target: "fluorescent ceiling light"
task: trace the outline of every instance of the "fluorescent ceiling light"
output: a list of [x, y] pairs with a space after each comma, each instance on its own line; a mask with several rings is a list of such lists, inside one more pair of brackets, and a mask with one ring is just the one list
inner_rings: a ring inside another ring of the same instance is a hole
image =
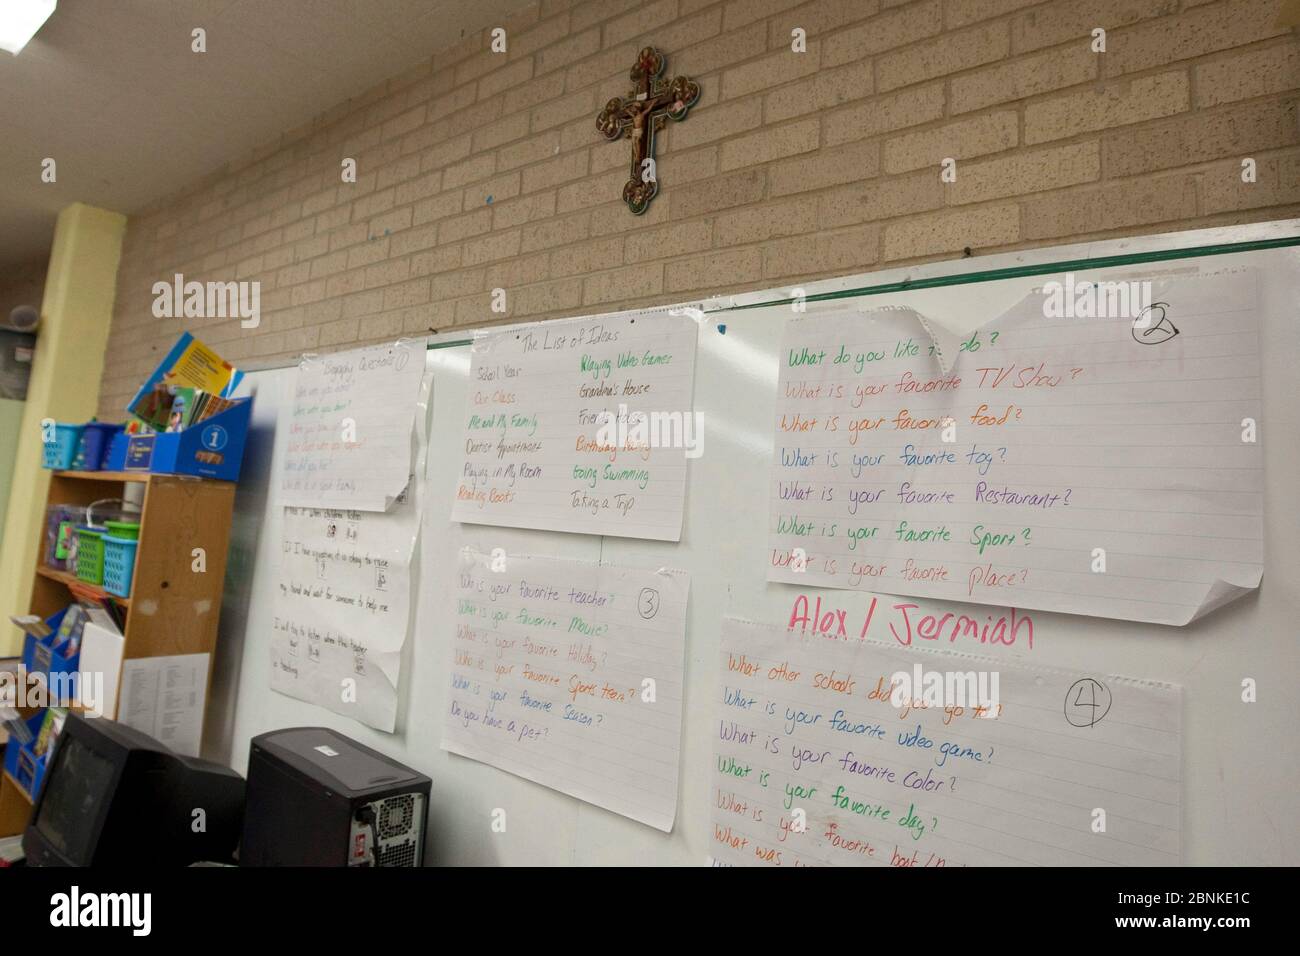
[[0, 48], [16, 55], [22, 50], [54, 11], [58, 0], [3, 0], [0, 4]]

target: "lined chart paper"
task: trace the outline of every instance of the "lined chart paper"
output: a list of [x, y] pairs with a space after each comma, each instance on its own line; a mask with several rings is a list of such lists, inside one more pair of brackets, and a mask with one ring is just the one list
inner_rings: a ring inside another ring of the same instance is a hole
[[775, 419], [776, 445], [771, 485], [769, 580], [1182, 625], [1258, 586], [1263, 572], [1263, 467], [1259, 436], [1261, 397], [1257, 279], [1254, 269], [1094, 288], [1091, 302], [1128, 303], [1128, 317], [1097, 318], [1083, 282], [1038, 292], [967, 338], [942, 366], [920, 315], [908, 309], [812, 314], [787, 322]]
[[345, 508], [367, 511], [386, 511], [406, 487], [412, 464], [412, 435], [424, 366], [426, 339], [414, 339], [326, 355], [304, 357], [296, 375], [293, 403], [288, 409], [288, 443], [281, 480], [281, 500], [284, 505]]
[[477, 334], [472, 348], [470, 403], [466, 411], [464, 457], [451, 519], [470, 523], [675, 541], [680, 540], [688, 458], [698, 456], [703, 438], [691, 406], [698, 325], [686, 316], [642, 313], [572, 320]]
[[[1177, 865], [1180, 860], [1181, 798], [1181, 688], [1105, 675], [1024, 669], [986, 658], [808, 637], [779, 628], [728, 618], [723, 620], [711, 780], [711, 860], [721, 865], [843, 865], [921, 867], [976, 865]], [[966, 706], [932, 704], [924, 689], [930, 673], [971, 675], [961, 686], [975, 689]]]
[[390, 733], [396, 725], [402, 652], [409, 628], [412, 595], [410, 567], [419, 530], [421, 483], [410, 477], [408, 488], [388, 512], [307, 508], [285, 508], [270, 647], [271, 689], [353, 718], [366, 725]]
[[465, 549], [461, 552], [451, 685], [442, 738], [442, 748], [489, 764], [667, 832], [675, 818], [681, 728], [684, 637], [689, 580], [685, 572], [608, 567], [586, 562]]

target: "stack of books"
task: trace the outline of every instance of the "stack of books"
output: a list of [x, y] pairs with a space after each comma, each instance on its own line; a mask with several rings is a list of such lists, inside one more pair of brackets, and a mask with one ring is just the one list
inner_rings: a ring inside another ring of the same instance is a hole
[[127, 407], [134, 420], [128, 426], [127, 431], [133, 434], [149, 432], [180, 432], [232, 406], [230, 397], [243, 374], [202, 342], [186, 332], [141, 388]]

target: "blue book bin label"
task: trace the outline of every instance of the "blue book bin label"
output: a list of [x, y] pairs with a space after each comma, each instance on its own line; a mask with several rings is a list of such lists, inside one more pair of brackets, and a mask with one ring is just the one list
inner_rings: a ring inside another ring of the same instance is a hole
[[124, 466], [125, 470], [149, 470], [154, 448], [154, 435], [132, 436], [128, 444]]

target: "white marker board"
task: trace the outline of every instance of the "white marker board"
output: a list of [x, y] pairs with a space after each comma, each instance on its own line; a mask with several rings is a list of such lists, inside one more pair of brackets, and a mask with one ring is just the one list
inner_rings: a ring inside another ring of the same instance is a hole
[[[679, 544], [458, 525], [449, 518], [470, 387], [468, 346], [431, 350], [426, 361], [433, 374], [426, 518], [415, 572], [422, 584], [414, 631], [406, 646], [397, 733], [386, 735], [269, 690], [269, 627], [280, 510], [268, 489], [284, 449], [274, 426], [292, 370], [254, 372], [247, 378], [258, 399], [236, 507], [205, 754], [245, 770], [250, 737], [280, 727], [312, 725], [330, 726], [433, 777], [427, 863], [495, 865], [703, 864], [712, 850], [710, 812], [720, 625], [725, 613], [776, 623], [788, 617], [797, 587], [765, 582], [766, 522], [778, 353], [789, 306], [709, 314], [700, 331], [693, 403], [706, 419], [705, 453], [691, 462], [682, 540]], [[465, 545], [571, 557], [642, 568], [676, 567], [691, 574], [678, 815], [673, 832], [665, 834], [501, 771], [439, 749], [451, 646], [456, 554]], [[1294, 441], [1300, 409], [1300, 251], [1292, 247], [1109, 269], [1092, 277], [1209, 272], [1224, 267], [1259, 266], [1262, 276], [1264, 396], [1260, 423], [1265, 462], [1265, 562], [1261, 589], [1183, 628], [1034, 612], [1035, 644], [992, 649], [1016, 662], [1175, 683], [1183, 687], [1183, 863], [1194, 865], [1300, 864], [1300, 837], [1292, 824], [1300, 788], [1300, 745], [1289, 731], [1300, 717], [1300, 663], [1294, 625], [1300, 606], [1299, 504], [1300, 450]], [[1300, 235], [1300, 220], [1032, 251], [840, 279], [804, 287], [807, 293], [1019, 266]], [[906, 305], [957, 326], [975, 327], [1006, 310], [1048, 275], [870, 296], [868, 306]], [[822, 591], [860, 620], [871, 595]], [[491, 812], [499, 806], [509, 812], [506, 834], [491, 832]], [[1258, 703], [1240, 702], [1245, 677], [1258, 683]], [[990, 608], [921, 602], [928, 610], [963, 608], [982, 617]], [[737, 302], [768, 300], [788, 291], [737, 296]]]

